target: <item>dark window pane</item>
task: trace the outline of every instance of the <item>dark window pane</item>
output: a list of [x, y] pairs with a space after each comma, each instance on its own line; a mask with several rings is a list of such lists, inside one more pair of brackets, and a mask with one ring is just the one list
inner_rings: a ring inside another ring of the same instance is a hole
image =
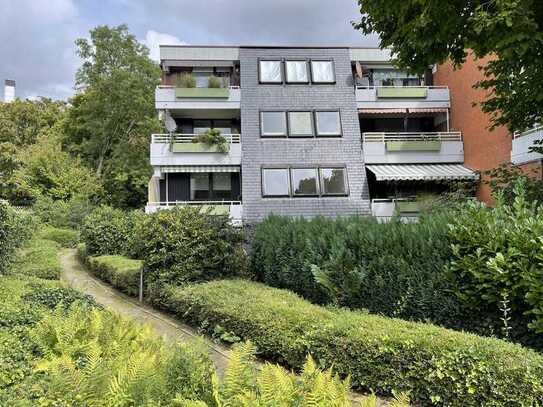
[[190, 194], [191, 200], [206, 200], [210, 199], [210, 190], [209, 173], [192, 173], [190, 177]]
[[289, 188], [288, 169], [262, 169], [262, 180], [263, 196], [289, 196]]
[[294, 195], [318, 195], [318, 191], [317, 170], [314, 168], [306, 168], [304, 169], [291, 169], [292, 184], [292, 188]]
[[343, 195], [347, 194], [347, 191], [345, 175], [345, 168], [320, 168], [321, 174], [323, 193], [325, 195]]
[[316, 112], [317, 130], [317, 135], [340, 135], [341, 133], [339, 112], [335, 112]]
[[262, 135], [273, 136], [286, 136], [286, 116], [285, 112], [262, 112], [261, 115], [262, 131]]

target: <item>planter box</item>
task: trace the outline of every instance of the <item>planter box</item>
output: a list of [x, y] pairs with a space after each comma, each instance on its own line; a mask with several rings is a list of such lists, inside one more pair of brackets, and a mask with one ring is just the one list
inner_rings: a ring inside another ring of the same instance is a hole
[[220, 98], [229, 99], [229, 88], [175, 88], [175, 98]]
[[230, 146], [228, 143], [228, 150], [225, 152], [220, 151], [217, 145], [208, 145], [201, 143], [173, 143], [171, 146], [171, 151], [174, 153], [217, 153], [226, 154], [229, 150]]
[[386, 150], [389, 151], [441, 151], [441, 140], [430, 140], [428, 141], [386, 141]]
[[397, 201], [396, 204], [396, 208], [399, 213], [418, 213], [420, 210], [419, 204], [418, 202], [410, 201]]
[[411, 87], [377, 87], [377, 97], [380, 98], [426, 98], [428, 89], [427, 88]]
[[215, 205], [212, 204], [208, 205], [201, 205], [201, 207], [200, 212], [205, 213], [207, 213], [211, 215], [229, 215], [230, 213], [230, 209], [229, 205]]

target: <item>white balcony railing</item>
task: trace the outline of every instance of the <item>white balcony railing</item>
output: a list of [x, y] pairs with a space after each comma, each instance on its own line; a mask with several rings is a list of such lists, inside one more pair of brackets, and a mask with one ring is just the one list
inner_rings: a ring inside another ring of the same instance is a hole
[[372, 85], [357, 85], [356, 88], [359, 89], [368, 89], [385, 88], [402, 89], [409, 88], [409, 89], [413, 88], [434, 89], [448, 89], [448, 86], [397, 86], [389, 85], [391, 86], [379, 85], [376, 86]]
[[428, 141], [432, 140], [441, 141], [462, 141], [462, 133], [458, 131], [452, 132], [363, 132], [363, 142], [375, 142], [398, 141]]
[[382, 199], [376, 198], [378, 199], [372, 199], [371, 204], [371, 214], [380, 222], [387, 222], [396, 215], [403, 221], [416, 221], [419, 215], [420, 210], [418, 202], [415, 201], [409, 198], [400, 198]]
[[[171, 134], [153, 134], [150, 141], [154, 144], [159, 144], [182, 143], [193, 143], [194, 141], [200, 134], [173, 133]], [[222, 134], [222, 136], [226, 138], [229, 143], [234, 144], [239, 144], [241, 141], [241, 134]]]
[[155, 92], [155, 108], [159, 110], [173, 110], [196, 109], [240, 109], [241, 91], [240, 86], [230, 86], [226, 88], [188, 88], [189, 94], [177, 97], [176, 92], [176, 87], [169, 85], [161, 85], [156, 87]]
[[174, 208], [178, 206], [193, 206], [202, 208], [202, 211], [211, 215], [228, 215], [233, 225], [240, 226], [242, 222], [242, 201], [166, 201], [164, 202], [148, 202], [145, 209], [146, 213], [153, 213], [159, 210], [166, 210]]
[[384, 109], [399, 108], [403, 109], [416, 108], [433, 108], [446, 109], [450, 108], [450, 94], [448, 86], [375, 86], [357, 85], [355, 88], [355, 95], [358, 108]]
[[536, 146], [540, 148], [543, 144], [539, 144], [543, 139], [543, 126], [540, 126], [521, 133], [515, 133], [513, 136], [512, 145], [511, 160], [513, 164], [518, 165], [527, 163], [531, 161], [542, 159], [543, 155], [539, 153], [532, 151], [532, 147]]

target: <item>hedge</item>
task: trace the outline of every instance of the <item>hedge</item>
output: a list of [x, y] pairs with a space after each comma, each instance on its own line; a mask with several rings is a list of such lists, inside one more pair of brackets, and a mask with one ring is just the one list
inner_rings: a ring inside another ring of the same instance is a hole
[[11, 206], [4, 201], [0, 200], [0, 274], [6, 273], [15, 257], [15, 252], [26, 240], [30, 235], [31, 227], [33, 220], [29, 214], [14, 210]]
[[297, 369], [301, 368], [307, 353], [311, 353], [321, 367], [332, 367], [342, 375], [350, 375], [353, 387], [363, 391], [374, 391], [383, 395], [389, 395], [396, 391], [409, 391], [411, 399], [424, 405], [467, 406], [530, 406], [543, 402], [543, 356], [520, 346], [499, 340], [449, 330], [426, 324], [410, 322], [351, 311], [327, 308], [311, 304], [290, 292], [243, 280], [223, 280], [182, 287], [172, 287], [168, 289], [167, 307], [179, 317], [211, 333], [219, 328], [243, 339], [253, 341], [262, 355]]
[[20, 250], [17, 255], [16, 259], [12, 268], [12, 272], [19, 274], [46, 279], [56, 280], [60, 278], [61, 266], [58, 256], [60, 245], [52, 240], [33, 238], [24, 246]]
[[129, 295], [134, 296], [138, 295], [139, 291], [140, 271], [143, 266], [143, 261], [131, 259], [117, 255], [103, 255], [105, 256], [87, 257], [86, 263], [92, 272], [99, 278], [105, 281]]
[[77, 231], [70, 229], [59, 228], [51, 226], [43, 226], [38, 233], [38, 236], [43, 239], [51, 240], [58, 243], [61, 247], [70, 248], [75, 248], [78, 243], [79, 239], [79, 234]]

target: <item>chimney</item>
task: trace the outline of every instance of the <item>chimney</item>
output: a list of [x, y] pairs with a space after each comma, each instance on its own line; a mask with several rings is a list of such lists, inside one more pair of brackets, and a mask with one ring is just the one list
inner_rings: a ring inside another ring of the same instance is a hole
[[6, 78], [5, 82], [4, 91], [4, 102], [7, 103], [13, 102], [15, 99], [15, 89], [16, 83], [15, 85], [15, 80], [7, 80]]

